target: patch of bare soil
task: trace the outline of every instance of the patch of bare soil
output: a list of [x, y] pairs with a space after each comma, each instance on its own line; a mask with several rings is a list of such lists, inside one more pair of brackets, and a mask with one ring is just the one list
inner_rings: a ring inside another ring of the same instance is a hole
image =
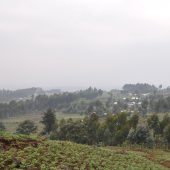
[[166, 160], [167, 161], [162, 161], [161, 164], [162, 165], [168, 168], [170, 168], [170, 161]]
[[23, 149], [26, 147], [30, 146], [35, 147], [37, 147], [41, 142], [36, 140], [30, 139], [8, 139], [1, 137], [0, 138], [0, 145], [3, 150], [9, 150], [10, 148]]

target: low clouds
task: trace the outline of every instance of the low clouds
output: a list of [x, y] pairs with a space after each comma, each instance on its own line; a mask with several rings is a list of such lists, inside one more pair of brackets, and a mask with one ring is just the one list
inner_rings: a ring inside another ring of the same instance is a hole
[[140, 1], [130, 0], [117, 0], [113, 1], [109, 0], [104, 1], [98, 0], [88, 0], [84, 1], [72, 0], [53, 0], [48, 2], [44, 0], [31, 0], [27, 1], [17, 0], [7, 0], [0, 2], [0, 69], [1, 83], [0, 88], [6, 87], [9, 88], [18, 88], [32, 86], [50, 87], [51, 86], [80, 86], [115, 87], [119, 86], [127, 82], [146, 82], [158, 84], [162, 83], [166, 85], [170, 84], [168, 78], [170, 71], [168, 66], [170, 53], [169, 47], [170, 45], [170, 11], [169, 13], [170, 3], [168, 0], [159, 1], [149, 0]]

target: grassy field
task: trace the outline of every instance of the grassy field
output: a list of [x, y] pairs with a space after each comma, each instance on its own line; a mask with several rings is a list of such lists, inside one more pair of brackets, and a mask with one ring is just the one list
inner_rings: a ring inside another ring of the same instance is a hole
[[[25, 120], [31, 120], [37, 125], [38, 129], [38, 133], [43, 129], [43, 125], [40, 122], [42, 118], [43, 114], [37, 113], [33, 113], [35, 114], [30, 114], [22, 115], [14, 117], [7, 118], [5, 119], [1, 119], [1, 120], [4, 124], [7, 130], [8, 131], [12, 133], [16, 131], [16, 129], [19, 124], [20, 123]], [[78, 114], [67, 114], [59, 112], [54, 113], [56, 114], [56, 118], [59, 120], [64, 119], [62, 118], [66, 119], [73, 118], [74, 120], [81, 119], [85, 116]], [[162, 120], [164, 115], [165, 115], [165, 113], [161, 113], [157, 115], [161, 118], [159, 119]], [[142, 122], [146, 121], [146, 119], [141, 117], [140, 120], [140, 122]], [[148, 117], [152, 115], [153, 114], [149, 114], [147, 115]], [[170, 115], [170, 113], [167, 114]]]
[[101, 147], [103, 148], [92, 146], [82, 145], [69, 142], [55, 141], [51, 141], [39, 138], [40, 139], [32, 139], [27, 137], [13, 136], [7, 136], [3, 137], [1, 134], [0, 141], [1, 150], [0, 155], [0, 169], [7, 170], [11, 169], [15, 170], [17, 169], [24, 170], [166, 170], [170, 169], [170, 152], [161, 150], [137, 149], [132, 149], [117, 147]]
[[[38, 128], [38, 132], [40, 132], [42, 130], [43, 126], [40, 122], [42, 119], [43, 114], [37, 113], [33, 114], [29, 114], [17, 116], [16, 117], [12, 117], [0, 120], [4, 123], [4, 124], [6, 128], [7, 131], [12, 133], [15, 132], [17, 127], [18, 127], [19, 123], [23, 122], [25, 120], [31, 120], [36, 124]], [[66, 119], [73, 118], [74, 120], [78, 119], [81, 119], [85, 116], [82, 116], [78, 114], [68, 114], [56, 112], [55, 115], [56, 113], [56, 117], [59, 121], [60, 120], [64, 118]]]

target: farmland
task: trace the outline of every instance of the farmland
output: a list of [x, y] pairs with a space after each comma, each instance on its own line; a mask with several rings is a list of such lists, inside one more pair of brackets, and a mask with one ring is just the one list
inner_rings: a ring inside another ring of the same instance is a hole
[[133, 169], [140, 170], [146, 169], [151, 170], [166, 170], [170, 168], [170, 153], [166, 151], [160, 150], [138, 149], [132, 149], [116, 147], [101, 147], [82, 145], [73, 143], [66, 141], [52, 141], [41, 138], [34, 137], [34, 138], [23, 136], [12, 136], [8, 134], [3, 135], [1, 134], [0, 140], [0, 144], [2, 152], [0, 154], [0, 169], [8, 170], [9, 169], [18, 169], [37, 170], [42, 169], [57, 170], [85, 170], [83, 169], [90, 170], [104, 170], [102, 169], [111, 170], [109, 169], [115, 170], [122, 169], [131, 170]]
[[[20, 115], [16, 116], [3, 119], [0, 120], [4, 123], [4, 124], [6, 128], [7, 131], [13, 133], [15, 132], [18, 125], [25, 120], [30, 120], [34, 122], [37, 126], [38, 128], [38, 132], [41, 132], [43, 128], [41, 123], [40, 122], [42, 118], [42, 115], [44, 114], [38, 113], [34, 113], [32, 114]], [[65, 119], [71, 118], [76, 120], [79, 119], [83, 118], [84, 117], [78, 114], [65, 114], [60, 112], [56, 112], [55, 114], [57, 119], [60, 120], [64, 118]]]

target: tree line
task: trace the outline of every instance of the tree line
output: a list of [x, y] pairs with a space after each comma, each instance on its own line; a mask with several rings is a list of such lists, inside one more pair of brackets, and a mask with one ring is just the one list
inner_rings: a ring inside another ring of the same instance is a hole
[[126, 84], [123, 86], [123, 90], [126, 92], [131, 93], [141, 94], [148, 93], [153, 93], [159, 90], [158, 89], [156, 86], [145, 83], [138, 83], [136, 84]]
[[[61, 94], [55, 94], [50, 96], [44, 95], [40, 95], [36, 97], [29, 100], [23, 101], [12, 101], [8, 103], [0, 103], [0, 118], [4, 118], [8, 117], [13, 116], [35, 112], [40, 112], [44, 111], [49, 108], [55, 109], [63, 112], [72, 113], [77, 113], [77, 112], [81, 113], [81, 111], [83, 112], [87, 109], [88, 105], [88, 102], [87, 104], [86, 100], [92, 100], [96, 98], [97, 96], [101, 96], [103, 93], [103, 91], [99, 89], [93, 88], [89, 87], [91, 88], [89, 88], [85, 90], [81, 90], [73, 93], [65, 92]], [[80, 99], [85, 99], [85, 101], [77, 104], [76, 105], [72, 104], [74, 101], [78, 101]]]
[[166, 96], [168, 97], [161, 95], [152, 95], [147, 98], [143, 100], [142, 104], [144, 105], [145, 111], [146, 112], [162, 113], [165, 113], [170, 112], [170, 96]]
[[[105, 118], [101, 118], [94, 112], [85, 117], [81, 120], [76, 121], [70, 118], [69, 120], [63, 119], [59, 121], [56, 119], [54, 111], [48, 109], [44, 114], [41, 122], [44, 126], [44, 128], [40, 135], [44, 135], [52, 140], [63, 140], [70, 141], [83, 144], [94, 145], [105, 145], [114, 146], [126, 144], [129, 145], [142, 145], [148, 147], [163, 147], [170, 148], [170, 116], [165, 115], [161, 121], [158, 116], [159, 115], [154, 114], [146, 118], [142, 118], [143, 121], [141, 121], [141, 117], [137, 114], [130, 115], [127, 113], [121, 113], [113, 115], [111, 114], [107, 115]], [[15, 133], [20, 133], [28, 135], [35, 132], [37, 128], [33, 122], [26, 120], [19, 125]], [[4, 129], [4, 125], [0, 125], [0, 129], [1, 127]]]
[[[146, 117], [144, 122], [140, 122], [140, 115], [138, 114], [119, 113], [114, 115], [110, 114], [107, 115], [106, 118], [101, 118], [94, 112], [85, 117], [83, 120], [74, 121], [72, 118], [67, 120], [63, 119], [59, 121], [56, 119], [52, 110], [48, 110], [44, 115], [42, 123], [44, 123], [45, 126], [43, 134], [47, 133], [51, 139], [56, 140], [67, 140], [72, 141], [78, 143], [93, 145], [108, 145], [112, 146], [121, 145], [125, 143], [132, 144], [144, 145], [148, 147], [152, 147], [157, 146], [161, 147], [166, 146], [170, 147], [170, 116], [165, 115], [161, 121], [158, 116], [159, 115], [154, 114], [147, 118]], [[52, 119], [53, 119], [53, 124], [50, 123]], [[50, 125], [50, 128], [47, 126]]]

